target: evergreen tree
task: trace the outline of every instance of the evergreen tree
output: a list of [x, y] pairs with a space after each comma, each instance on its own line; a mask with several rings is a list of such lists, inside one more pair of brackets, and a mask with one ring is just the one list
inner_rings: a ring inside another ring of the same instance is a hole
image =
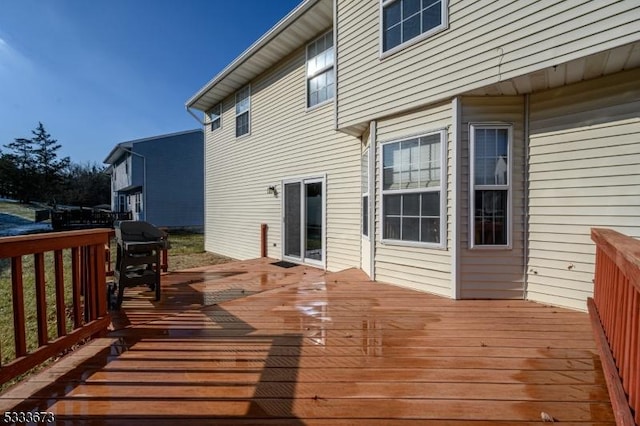
[[15, 194], [14, 191], [13, 184], [16, 179], [15, 177], [17, 174], [17, 168], [14, 162], [12, 157], [8, 154], [0, 153], [0, 196], [7, 198], [14, 198]]
[[65, 173], [70, 164], [70, 158], [66, 157], [59, 159], [57, 152], [62, 146], [48, 134], [40, 121], [38, 127], [32, 131], [34, 136], [31, 140], [33, 147], [33, 151], [37, 176], [36, 181], [39, 183], [37, 196], [43, 201], [52, 201], [60, 193], [61, 187]]
[[36, 166], [33, 146], [31, 140], [24, 138], [16, 138], [14, 141], [4, 146], [11, 151], [4, 156], [7, 163], [12, 165], [8, 171], [8, 180], [7, 185], [10, 190], [11, 195], [19, 200], [20, 202], [27, 203], [33, 200], [37, 186], [36, 180], [37, 180]]

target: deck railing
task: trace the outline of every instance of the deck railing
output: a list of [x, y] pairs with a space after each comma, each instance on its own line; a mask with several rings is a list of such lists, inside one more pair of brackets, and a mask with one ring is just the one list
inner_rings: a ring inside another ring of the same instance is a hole
[[[0, 367], [0, 384], [14, 378], [54, 356], [65, 351], [85, 339], [99, 336], [106, 332], [110, 319], [107, 309], [105, 246], [109, 240], [110, 229], [94, 229], [0, 238], [0, 260], [5, 259], [5, 267], [10, 267], [13, 316], [14, 353], [7, 347], [2, 348], [5, 362]], [[37, 332], [37, 343], [29, 343], [27, 337], [31, 331], [27, 326], [28, 317], [34, 315]], [[25, 271], [23, 259], [27, 259], [26, 263], [30, 264], [33, 256], [33, 272]], [[24, 306], [35, 306], [35, 313], [29, 312]], [[25, 299], [25, 295], [33, 295], [35, 301]], [[16, 356], [7, 362], [8, 352]], [[10, 327], [12, 324], [0, 324], [0, 327]], [[50, 298], [56, 300], [47, 300], [47, 291]], [[27, 288], [27, 284], [35, 287]]]
[[592, 239], [596, 244], [596, 260], [594, 297], [588, 301], [589, 309], [596, 331], [596, 339], [599, 343], [604, 372], [606, 376], [612, 403], [618, 424], [640, 424], [640, 241], [611, 230], [594, 228], [591, 232]]

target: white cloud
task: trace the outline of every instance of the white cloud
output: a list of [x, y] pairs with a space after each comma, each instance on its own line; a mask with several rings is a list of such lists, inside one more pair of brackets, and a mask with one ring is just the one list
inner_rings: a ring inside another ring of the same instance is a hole
[[3, 71], [13, 73], [17, 71], [23, 72], [30, 69], [30, 61], [23, 55], [15, 49], [4, 39], [0, 37], [0, 71]]

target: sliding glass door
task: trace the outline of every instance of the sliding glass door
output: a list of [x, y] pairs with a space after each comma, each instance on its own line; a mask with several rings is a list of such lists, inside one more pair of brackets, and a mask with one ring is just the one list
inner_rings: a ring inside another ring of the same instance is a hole
[[324, 244], [325, 210], [324, 206], [325, 178], [315, 178], [288, 180], [283, 182], [284, 193], [283, 208], [283, 237], [284, 257], [295, 261], [323, 266], [325, 253]]

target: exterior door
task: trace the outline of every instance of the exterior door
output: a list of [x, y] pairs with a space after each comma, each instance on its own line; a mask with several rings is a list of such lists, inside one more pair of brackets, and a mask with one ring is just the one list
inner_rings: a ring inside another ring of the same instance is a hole
[[283, 200], [283, 257], [289, 260], [321, 266], [325, 265], [325, 177], [314, 178], [288, 180], [283, 182], [284, 193]]

